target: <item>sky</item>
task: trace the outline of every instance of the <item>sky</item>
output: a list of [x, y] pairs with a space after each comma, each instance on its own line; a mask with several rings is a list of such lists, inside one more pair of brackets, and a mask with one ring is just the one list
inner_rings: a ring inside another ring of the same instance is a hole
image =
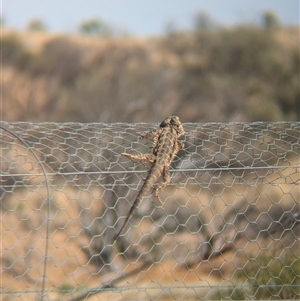
[[94, 18], [98, 18], [128, 32], [133, 35], [142, 36], [159, 35], [165, 33], [167, 24], [173, 23], [176, 28], [181, 28], [185, 29], [192, 28], [195, 15], [198, 11], [203, 11], [207, 13], [215, 20], [221, 24], [228, 26], [243, 22], [252, 23], [259, 23], [260, 19], [264, 11], [272, 11], [277, 14], [283, 24], [292, 25], [299, 24], [299, 4], [300, 0], [1, 0], [2, 17], [5, 27], [24, 30], [29, 20], [36, 19], [41, 19], [44, 23], [49, 31], [54, 32], [61, 32], [74, 33], [78, 31], [78, 26], [82, 21]]

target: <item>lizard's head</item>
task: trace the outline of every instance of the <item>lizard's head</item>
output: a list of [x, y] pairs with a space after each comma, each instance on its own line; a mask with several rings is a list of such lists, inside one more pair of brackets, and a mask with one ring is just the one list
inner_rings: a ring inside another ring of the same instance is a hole
[[178, 116], [170, 116], [166, 118], [160, 125], [161, 128], [168, 127], [168, 126], [173, 128], [177, 133], [178, 137], [182, 136], [184, 134], [184, 130]]

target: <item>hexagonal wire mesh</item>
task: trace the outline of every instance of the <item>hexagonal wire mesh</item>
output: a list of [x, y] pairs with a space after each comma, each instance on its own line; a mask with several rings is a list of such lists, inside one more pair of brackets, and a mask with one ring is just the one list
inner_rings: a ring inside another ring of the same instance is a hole
[[264, 123], [235, 123], [183, 124], [186, 134], [184, 138], [185, 147], [172, 164], [172, 181], [161, 193], [164, 204], [159, 204], [150, 194], [143, 200], [117, 242], [112, 245], [112, 238], [120, 227], [147, 173], [148, 166], [121, 156], [121, 152], [147, 153], [153, 142], [140, 139], [139, 134], [157, 126], [152, 124], [100, 123], [85, 124], [75, 123], [1, 123], [1, 292], [3, 300], [164, 300], [298, 299], [300, 295], [300, 266], [299, 249], [300, 225], [299, 190], [300, 122]]

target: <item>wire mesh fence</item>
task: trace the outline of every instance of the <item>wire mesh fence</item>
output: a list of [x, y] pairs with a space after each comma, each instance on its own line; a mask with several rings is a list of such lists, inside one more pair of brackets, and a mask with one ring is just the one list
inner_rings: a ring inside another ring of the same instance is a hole
[[205, 124], [185, 123], [184, 149], [179, 152], [171, 167], [172, 182], [161, 193], [162, 205], [150, 194], [144, 198], [116, 243], [112, 244], [112, 239], [122, 224], [147, 174], [148, 166], [121, 156], [121, 152], [140, 153], [149, 152], [152, 142], [140, 138], [140, 133], [156, 128], [154, 124], [102, 123], [11, 123], [1, 122], [1, 184], [0, 188], [1, 244], [1, 272], [0, 279], [2, 300], [192, 300], [300, 299], [300, 210], [299, 206], [300, 122], [260, 123], [211, 123]]

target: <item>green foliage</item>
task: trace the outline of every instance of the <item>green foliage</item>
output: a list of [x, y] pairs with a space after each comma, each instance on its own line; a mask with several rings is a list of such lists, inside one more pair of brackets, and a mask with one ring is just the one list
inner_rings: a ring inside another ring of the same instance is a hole
[[8, 65], [13, 64], [20, 59], [24, 52], [24, 48], [21, 40], [19, 36], [18, 35], [13, 33], [13, 34], [8, 35], [4, 36], [1, 37], [1, 50], [2, 62], [4, 65]]
[[201, 31], [210, 30], [216, 28], [217, 26], [216, 22], [212, 19], [210, 15], [204, 11], [200, 11], [195, 15], [194, 22], [194, 27], [196, 31]]
[[66, 293], [74, 292], [76, 289], [77, 288], [73, 285], [67, 283], [63, 283], [58, 287], [58, 291], [63, 294], [68, 294]]
[[[248, 121], [262, 120], [271, 121], [286, 119], [290, 120], [297, 119], [296, 108], [299, 101], [299, 77], [295, 67], [299, 65], [299, 52], [296, 47], [290, 50], [289, 55], [270, 32], [255, 26], [245, 25], [229, 29], [222, 29], [218, 31], [199, 31], [189, 39], [194, 41], [186, 44], [185, 37], [177, 36], [177, 42], [171, 41], [170, 45], [183, 59], [182, 69], [185, 77], [184, 86], [181, 90], [188, 92], [181, 97], [187, 101], [209, 97], [211, 102], [218, 102], [218, 91], [224, 82], [228, 82], [230, 78], [237, 84], [230, 88], [236, 91], [235, 96], [230, 98], [222, 96], [222, 103], [225, 108], [233, 105], [238, 109], [243, 109]], [[261, 87], [254, 94], [252, 82]], [[216, 78], [220, 78], [217, 87], [211, 80]], [[236, 97], [240, 97], [239, 102], [243, 104], [244, 109], [239, 106]], [[241, 87], [244, 92], [239, 92]], [[178, 46], [183, 48], [179, 50]], [[210, 91], [210, 95], [206, 94]]]
[[274, 12], [270, 11], [266, 11], [263, 15], [262, 20], [262, 26], [267, 29], [276, 29], [280, 27], [281, 23], [278, 17]]
[[249, 261], [243, 269], [238, 269], [235, 275], [236, 288], [228, 289], [220, 289], [214, 296], [213, 300], [246, 300], [250, 299], [259, 300], [266, 300], [273, 299], [271, 300], [293, 299], [296, 297], [300, 297], [300, 259], [291, 254], [283, 259], [271, 257], [270, 255], [261, 254]]
[[67, 86], [72, 85], [82, 70], [81, 68], [82, 52], [80, 47], [64, 37], [56, 37], [45, 44], [43, 51], [41, 55], [48, 64], [46, 65], [45, 74], [51, 77], [55, 77], [63, 86]]
[[26, 28], [28, 31], [39, 32], [45, 32], [47, 31], [47, 27], [41, 19], [33, 19], [29, 21], [26, 27]]
[[79, 26], [79, 31], [81, 34], [88, 35], [110, 36], [113, 34], [113, 30], [111, 26], [107, 23], [103, 21], [98, 18], [91, 18], [93, 19], [86, 20], [82, 22]]
[[2, 62], [4, 66], [13, 65], [18, 71], [25, 72], [30, 76], [36, 76], [47, 71], [48, 63], [47, 59], [43, 57], [43, 55], [39, 53], [35, 53], [25, 48], [19, 35], [13, 34], [9, 34], [11, 35], [6, 35], [2, 37], [1, 41], [2, 49]]
[[249, 283], [253, 286], [253, 293], [256, 299], [263, 299], [271, 297], [280, 299], [292, 299], [296, 296], [300, 297], [300, 259], [291, 254], [283, 259], [277, 258], [273, 258], [267, 255], [261, 254], [255, 260], [260, 267], [258, 270], [253, 268], [251, 263], [247, 265], [244, 271], [249, 279]]

